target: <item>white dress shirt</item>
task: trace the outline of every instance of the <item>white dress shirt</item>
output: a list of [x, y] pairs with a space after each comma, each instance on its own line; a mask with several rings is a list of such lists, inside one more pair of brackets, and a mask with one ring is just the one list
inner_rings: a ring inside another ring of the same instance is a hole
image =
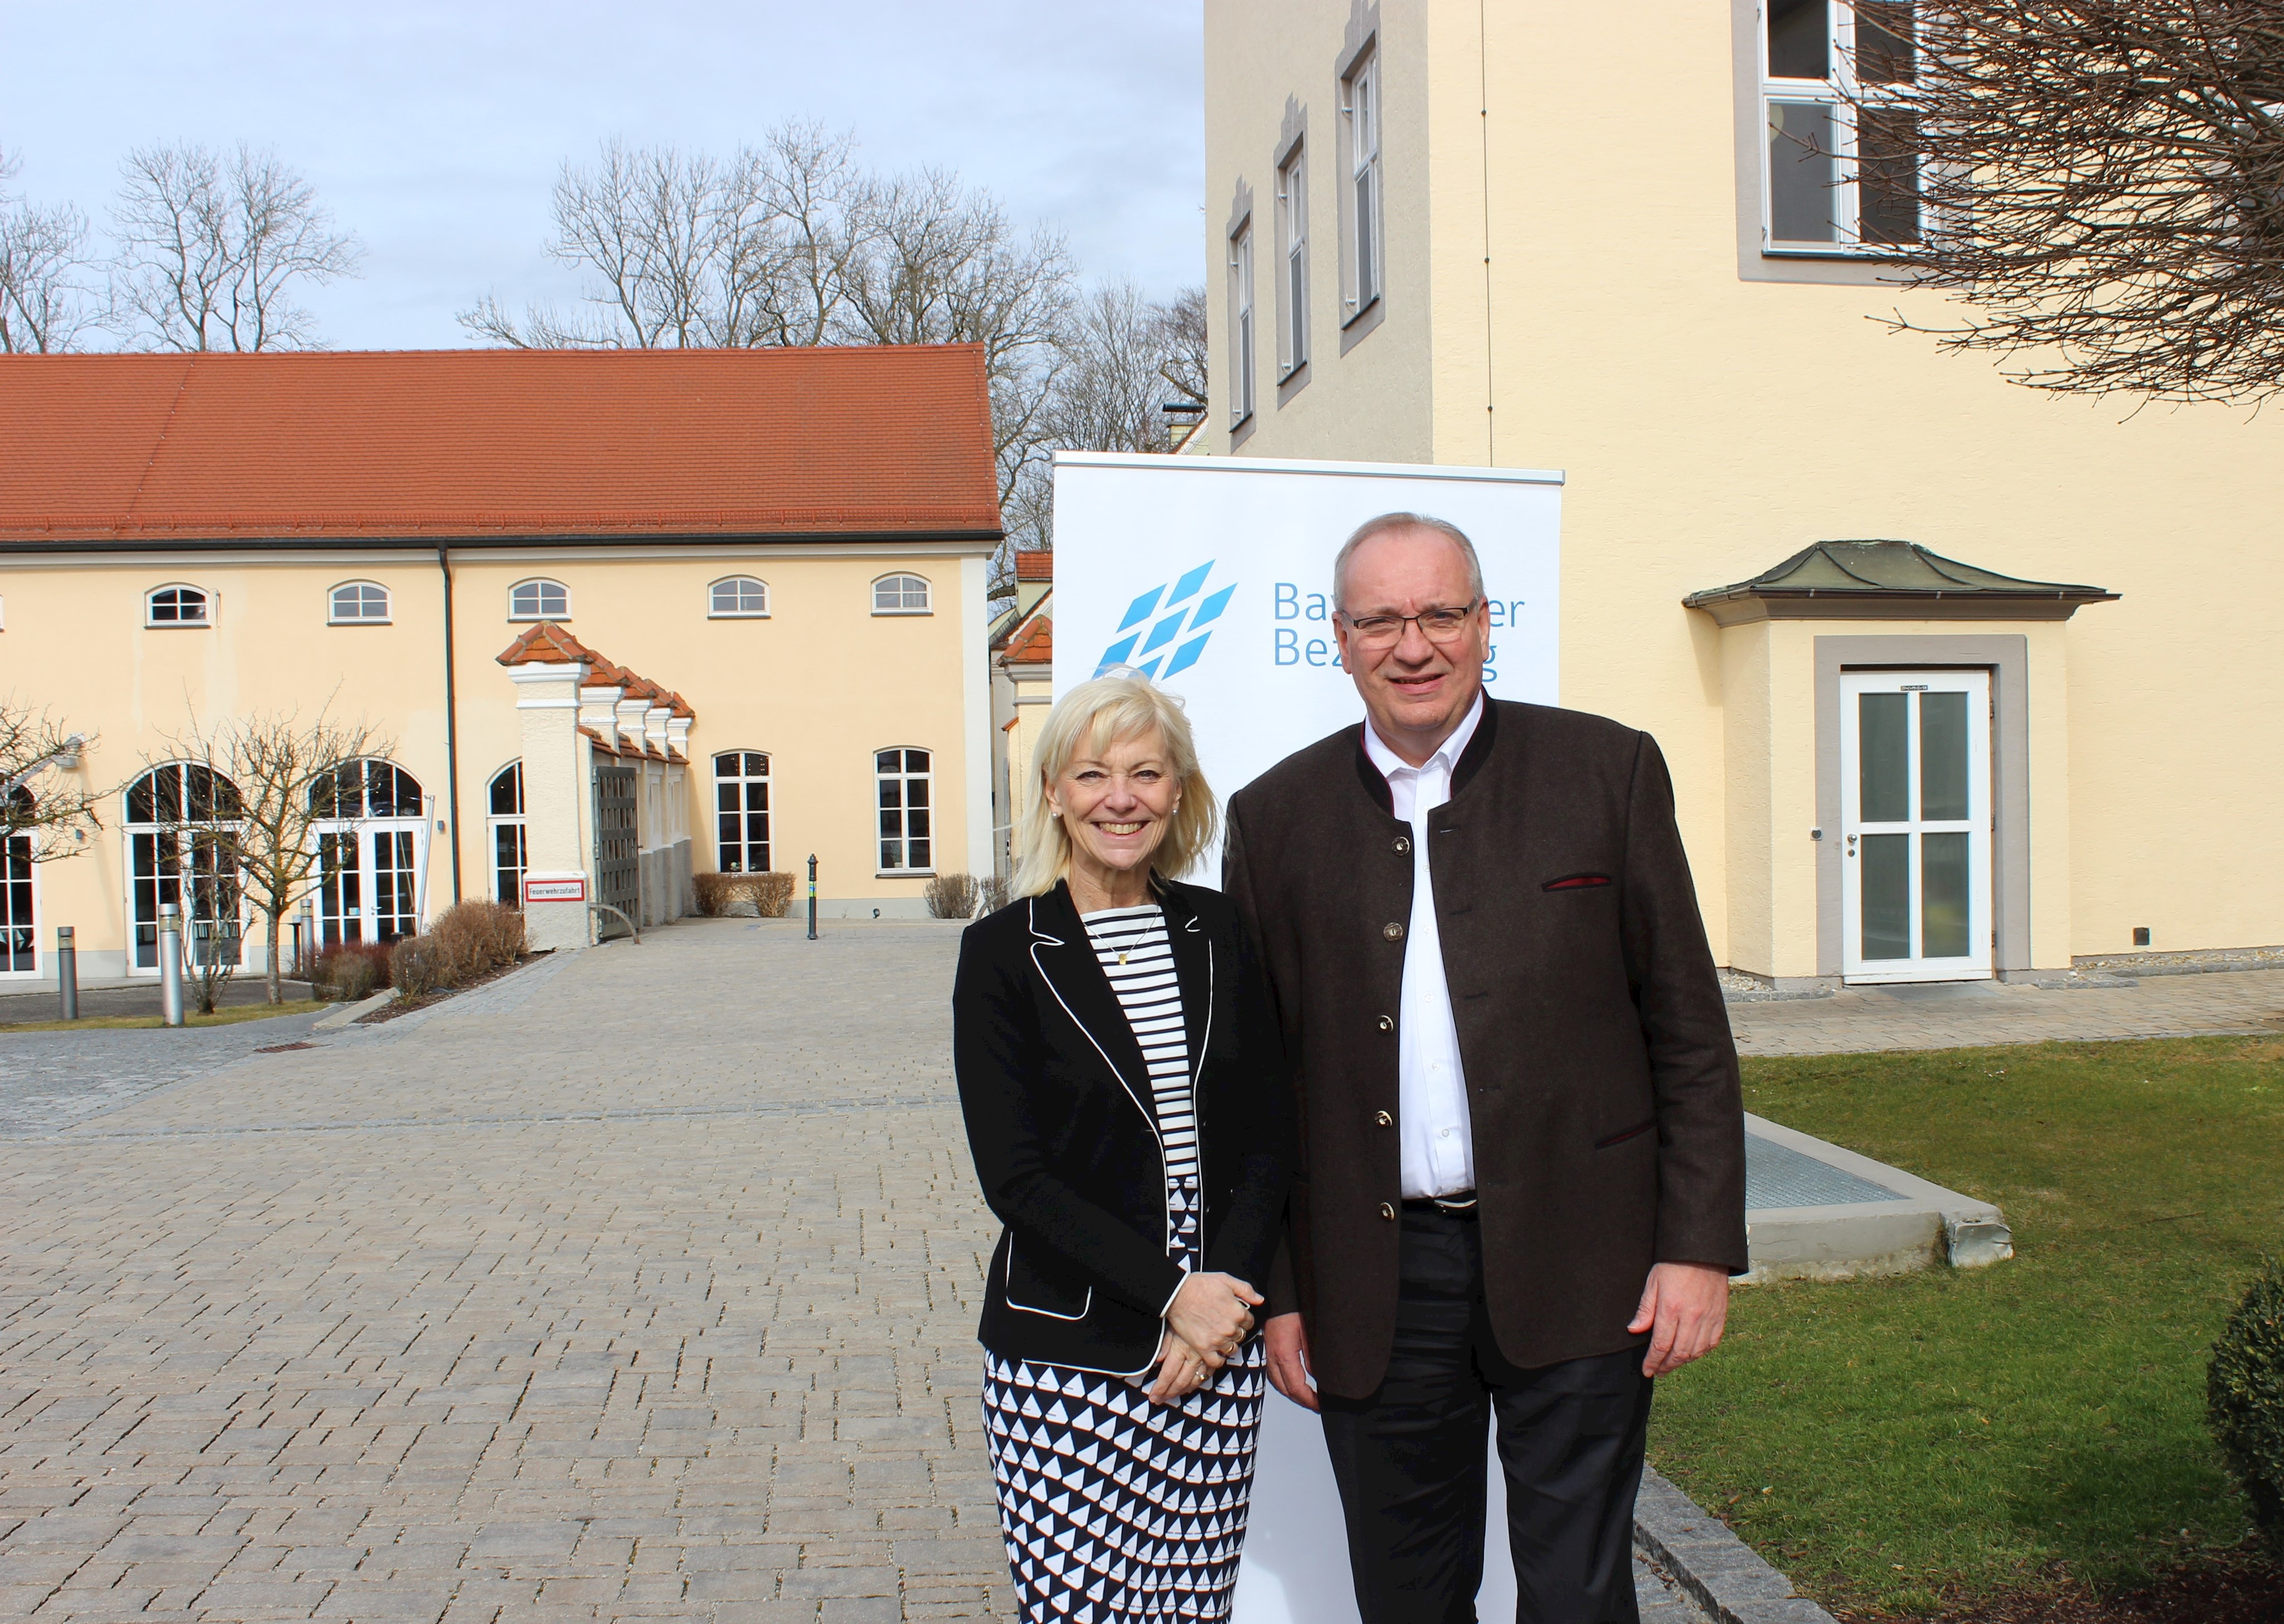
[[1451, 798], [1452, 769], [1476, 730], [1485, 702], [1480, 691], [1467, 716], [1425, 764], [1414, 769], [1391, 750], [1365, 722], [1362, 740], [1368, 757], [1389, 785], [1394, 816], [1412, 827], [1413, 891], [1405, 944], [1399, 1013], [1399, 1121], [1403, 1196], [1407, 1198], [1467, 1193], [1475, 1188], [1470, 1115], [1461, 1058], [1443, 957], [1429, 863], [1429, 815]]

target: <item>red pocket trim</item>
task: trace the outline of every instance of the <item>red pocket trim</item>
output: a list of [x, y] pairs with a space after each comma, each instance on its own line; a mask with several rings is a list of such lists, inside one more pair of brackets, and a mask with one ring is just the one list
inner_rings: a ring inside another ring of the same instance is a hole
[[1612, 883], [1610, 877], [1604, 874], [1583, 873], [1560, 878], [1546, 883], [1541, 889], [1549, 892], [1570, 889], [1607, 886]]

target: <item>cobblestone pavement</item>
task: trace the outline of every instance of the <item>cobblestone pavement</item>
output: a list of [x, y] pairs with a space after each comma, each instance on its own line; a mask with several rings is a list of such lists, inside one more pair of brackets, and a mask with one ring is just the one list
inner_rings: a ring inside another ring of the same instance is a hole
[[220, 1069], [266, 1046], [303, 1040], [321, 1011], [220, 1027], [150, 1029], [93, 1028], [74, 1032], [0, 1034], [0, 1139], [53, 1131], [161, 1088]]
[[1747, 1054], [1808, 1054], [2235, 1033], [2272, 1033], [2284, 1028], [2284, 970], [2148, 976], [2137, 982], [2052, 988], [1989, 982], [1848, 989], [1826, 998], [1732, 1003], [1728, 1011], [1740, 1052]]
[[[813, 945], [781, 925], [692, 923], [597, 952], [547, 959], [464, 999], [283, 1054], [231, 1054], [207, 1072], [151, 1089], [154, 1055], [180, 1066], [180, 1048], [90, 1046], [65, 1063], [46, 1134], [0, 1142], [0, 1617], [45, 1620], [729, 1620], [819, 1624], [1011, 1615], [977, 1423], [976, 1292], [990, 1230], [974, 1186], [948, 1069], [950, 927], [841, 925]], [[1646, 1617], [1682, 1624], [1697, 1617], [1644, 1569]]]

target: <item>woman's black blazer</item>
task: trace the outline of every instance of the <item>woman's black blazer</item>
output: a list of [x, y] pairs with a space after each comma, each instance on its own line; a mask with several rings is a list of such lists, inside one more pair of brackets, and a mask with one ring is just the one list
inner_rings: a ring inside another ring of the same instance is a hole
[[[1122, 1375], [1138, 1374], [1155, 1360], [1164, 1310], [1185, 1277], [1170, 1256], [1164, 1155], [1142, 1055], [1064, 884], [1050, 893], [1017, 901], [965, 931], [954, 993], [956, 1070], [972, 1152], [987, 1203], [1005, 1226], [991, 1261], [979, 1337], [992, 1352]], [[1154, 879], [1183, 1000], [1197, 1109], [1204, 1267], [1263, 1286], [1281, 1225], [1292, 1137], [1279, 1029], [1255, 958], [1229, 902], [1217, 891]]]

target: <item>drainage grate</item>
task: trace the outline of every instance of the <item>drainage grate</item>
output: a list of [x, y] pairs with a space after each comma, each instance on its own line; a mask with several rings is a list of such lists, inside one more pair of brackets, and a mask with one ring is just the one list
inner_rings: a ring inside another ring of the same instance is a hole
[[257, 1048], [255, 1053], [270, 1054], [315, 1049], [322, 1046], [310, 1042], [301, 1041], [284, 1044]]
[[1819, 1206], [1901, 1202], [1909, 1198], [1895, 1191], [1805, 1154], [1748, 1132], [1746, 1144], [1748, 1166], [1747, 1204], [1748, 1211]]

